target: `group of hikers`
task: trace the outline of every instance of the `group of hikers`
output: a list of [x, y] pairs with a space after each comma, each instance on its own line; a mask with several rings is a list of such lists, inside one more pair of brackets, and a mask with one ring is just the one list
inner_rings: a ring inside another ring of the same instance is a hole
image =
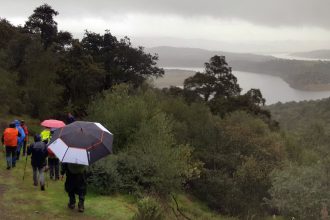
[[[49, 178], [54, 181], [62, 179], [66, 174], [65, 189], [68, 194], [69, 198], [68, 208], [75, 209], [76, 201], [75, 195], [77, 194], [79, 198], [78, 207], [78, 212], [84, 212], [84, 203], [86, 192], [86, 175], [85, 166], [75, 164], [61, 163], [61, 171], [60, 168], [60, 161], [50, 149], [48, 149], [48, 145], [55, 130], [55, 129], [46, 126], [41, 133], [34, 136], [34, 143], [27, 146], [29, 136], [28, 128], [23, 120], [15, 120], [9, 124], [9, 127], [4, 130], [2, 137], [2, 142], [5, 147], [7, 171], [16, 167], [16, 164], [20, 157], [22, 147], [23, 149], [22, 153], [26, 158], [26, 162], [29, 155], [31, 155], [31, 162], [33, 173], [33, 185], [36, 186], [40, 185], [40, 190], [45, 191], [45, 172], [49, 171]], [[69, 112], [67, 123], [75, 122], [73, 117]], [[25, 172], [26, 165], [25, 163], [24, 174], [25, 176]]]

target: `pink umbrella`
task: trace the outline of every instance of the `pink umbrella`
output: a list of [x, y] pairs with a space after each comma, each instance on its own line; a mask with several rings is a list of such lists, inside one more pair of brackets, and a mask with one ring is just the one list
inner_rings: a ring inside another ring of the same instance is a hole
[[65, 126], [65, 123], [64, 122], [59, 120], [50, 119], [48, 120], [44, 120], [41, 124], [42, 126], [52, 128], [60, 128]]

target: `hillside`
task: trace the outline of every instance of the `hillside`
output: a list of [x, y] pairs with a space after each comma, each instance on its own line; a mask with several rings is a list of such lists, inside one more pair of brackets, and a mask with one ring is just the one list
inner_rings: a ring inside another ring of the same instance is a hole
[[154, 54], [156, 52], [159, 56], [159, 60], [158, 65], [165, 67], [203, 67], [204, 63], [211, 57], [215, 55], [221, 55], [225, 56], [227, 61], [230, 63], [236, 61], [240, 61], [259, 62], [271, 60], [276, 58], [271, 56], [267, 56], [251, 54], [247, 53], [235, 53], [220, 51], [213, 51], [196, 48], [182, 48], [162, 46], [162, 47], [145, 48], [146, 52]]
[[[84, 214], [78, 213], [77, 210], [71, 210], [67, 208], [68, 197], [64, 189], [64, 181], [54, 181], [50, 180], [46, 172], [46, 191], [40, 191], [39, 187], [32, 186], [32, 169], [30, 163], [30, 158], [28, 158], [25, 179], [22, 179], [24, 170], [25, 158], [22, 158], [17, 164], [16, 168], [10, 170], [6, 170], [4, 164], [0, 169], [0, 219], [73, 219], [87, 220], [98, 219], [124, 220], [132, 218], [137, 210], [136, 202], [133, 197], [120, 195], [106, 196], [102, 196], [89, 191], [86, 197]], [[181, 209], [185, 214], [193, 219], [226, 220], [235, 220], [232, 218], [225, 218], [213, 213], [203, 205], [184, 195], [179, 195], [177, 199]], [[169, 219], [175, 218], [171, 210], [167, 215]], [[4, 157], [3, 151], [0, 154], [3, 159]], [[174, 209], [176, 204], [172, 204]]]
[[209, 61], [209, 58], [215, 55], [224, 55], [228, 64], [234, 69], [232, 70], [241, 71], [252, 72], [260, 74], [266, 74], [280, 77], [289, 84], [292, 88], [309, 91], [323, 91], [330, 90], [330, 62], [320, 61], [312, 61], [294, 60], [280, 59], [270, 56], [266, 56], [251, 54], [246, 54], [232, 53], [220, 51], [210, 51], [201, 49], [191, 48], [159, 47], [147, 48], [146, 52], [151, 53], [155, 53], [159, 55], [159, 60], [158, 65], [164, 67], [181, 67], [202, 68], [205, 62]]
[[314, 101], [295, 102], [283, 103], [285, 104], [279, 103], [266, 107], [271, 111], [273, 118], [279, 122], [281, 127], [282, 128], [289, 131], [298, 132], [306, 130], [317, 124], [323, 126], [327, 132], [330, 132], [330, 98]]
[[[90, 192], [86, 198], [86, 209], [84, 214], [78, 213], [77, 210], [72, 211], [66, 207], [68, 198], [64, 190], [64, 181], [53, 181], [49, 180], [48, 173], [46, 173], [46, 191], [40, 191], [39, 187], [32, 186], [32, 169], [30, 164], [30, 160], [28, 160], [25, 178], [26, 179], [22, 180], [25, 161], [24, 157], [17, 164], [16, 168], [9, 171], [5, 169], [4, 160], [0, 172], [0, 206], [1, 210], [0, 215], [0, 219], [78, 219], [82, 220], [89, 219], [130, 219], [134, 214], [136, 207], [128, 197], [118, 196], [107, 197], [94, 194]], [[4, 158], [3, 152], [0, 157]]]
[[316, 50], [312, 51], [304, 52], [299, 52], [293, 53], [290, 55], [304, 58], [323, 59], [330, 59], [330, 50]]

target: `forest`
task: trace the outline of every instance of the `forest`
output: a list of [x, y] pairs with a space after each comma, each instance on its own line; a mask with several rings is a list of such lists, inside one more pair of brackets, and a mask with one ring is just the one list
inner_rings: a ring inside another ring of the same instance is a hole
[[[86, 31], [82, 39], [75, 39], [69, 31], [58, 31], [55, 18], [59, 13], [49, 5], [45, 4], [36, 8], [24, 26], [15, 26], [5, 19], [0, 19], [0, 94], [2, 98], [1, 115], [27, 116], [38, 119], [61, 118], [70, 111], [81, 120], [99, 121], [114, 134], [114, 154], [99, 161], [89, 168], [89, 187], [101, 195], [125, 194], [134, 196], [141, 205], [134, 219], [166, 219], [167, 203], [181, 193], [190, 195], [220, 214], [242, 219], [262, 219], [275, 215], [286, 218], [307, 219], [318, 219], [326, 214], [329, 204], [328, 132], [326, 121], [328, 111], [327, 100], [314, 103], [294, 103], [274, 105], [266, 108], [260, 90], [254, 88], [243, 94], [225, 57], [220, 54], [205, 60], [205, 70], [185, 79], [183, 88], [176, 87], [157, 89], [150, 83], [153, 78], [162, 77], [165, 71], [157, 66], [158, 55], [146, 53], [143, 47], [133, 47], [128, 36], [118, 40], [108, 29], [103, 34]], [[196, 219], [182, 214], [181, 218]], [[305, 115], [311, 126], [305, 122]], [[7, 123], [1, 119], [1, 126]]]

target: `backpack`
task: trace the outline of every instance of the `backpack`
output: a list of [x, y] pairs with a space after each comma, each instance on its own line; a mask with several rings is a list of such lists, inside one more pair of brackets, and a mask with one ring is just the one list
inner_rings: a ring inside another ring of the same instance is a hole
[[70, 173], [75, 174], [83, 174], [85, 170], [86, 166], [85, 165], [75, 164], [68, 164], [68, 166], [67, 166]]

